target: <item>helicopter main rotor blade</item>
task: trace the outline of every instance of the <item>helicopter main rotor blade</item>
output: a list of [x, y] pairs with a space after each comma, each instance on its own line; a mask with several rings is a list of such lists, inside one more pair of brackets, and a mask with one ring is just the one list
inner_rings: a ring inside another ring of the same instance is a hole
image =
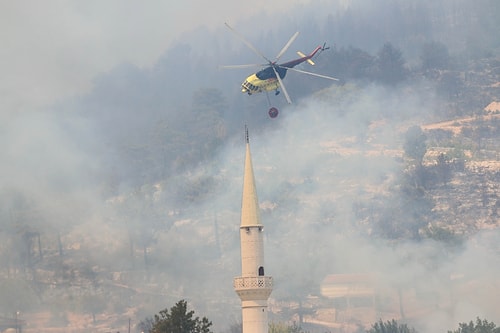
[[275, 61], [276, 63], [279, 59], [287, 50], [297, 37], [299, 34], [298, 30], [290, 39], [287, 43], [278, 54], [276, 57]]
[[339, 81], [339, 79], [324, 75], [314, 73], [301, 70], [294, 68], [290, 68], [284, 67], [282, 68], [287, 68], [285, 69], [297, 72], [304, 74], [310, 75], [314, 76], [331, 80], [335, 81]]
[[225, 24], [241, 41], [249, 48], [255, 53], [259, 56], [266, 60], [268, 63], [272, 63], [268, 58], [264, 56], [261, 52], [248, 41], [247, 41], [245, 37], [232, 28], [229, 24], [225, 23]]
[[272, 66], [272, 68], [280, 84], [282, 90], [288, 103], [291, 104], [292, 104], [292, 102], [284, 85], [283, 82], [280, 77], [274, 66]]
[[230, 69], [247, 68], [261, 67], [268, 66], [268, 64], [242, 64], [240, 65], [222, 65], [218, 66], [219, 68]]

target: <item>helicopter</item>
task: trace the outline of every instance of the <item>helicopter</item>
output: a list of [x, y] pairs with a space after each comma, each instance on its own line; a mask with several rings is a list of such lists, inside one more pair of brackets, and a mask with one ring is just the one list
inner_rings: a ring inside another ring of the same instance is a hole
[[314, 65], [312, 58], [318, 55], [322, 52], [329, 49], [325, 43], [315, 48], [310, 54], [306, 55], [298, 50], [297, 54], [301, 57], [278, 65], [278, 62], [281, 57], [295, 40], [299, 34], [297, 31], [288, 41], [275, 58], [273, 62], [265, 56], [242, 35], [231, 27], [228, 23], [224, 23], [243, 43], [257, 55], [265, 60], [268, 63], [262, 64], [255, 64], [233, 65], [219, 66], [222, 68], [239, 68], [264, 67], [264, 68], [248, 76], [241, 85], [241, 92], [250, 95], [255, 93], [266, 92], [267, 99], [270, 107], [268, 113], [271, 118], [275, 118], [279, 115], [279, 110], [271, 104], [268, 93], [270, 91], [275, 91], [275, 96], [280, 93], [279, 88], [283, 91], [286, 100], [290, 105], [292, 102], [283, 82], [288, 70], [294, 71], [300, 73], [335, 81], [339, 81], [339, 79], [328, 76], [305, 71], [294, 68], [296, 66], [307, 61], [310, 65]]

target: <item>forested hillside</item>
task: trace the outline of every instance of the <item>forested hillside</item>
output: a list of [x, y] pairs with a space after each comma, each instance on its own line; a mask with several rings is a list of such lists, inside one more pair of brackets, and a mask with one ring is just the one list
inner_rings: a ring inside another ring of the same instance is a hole
[[[96, 78], [90, 93], [64, 101], [43, 111], [15, 118], [1, 135], [6, 145], [9, 172], [0, 190], [0, 262], [0, 311], [8, 318], [19, 309], [26, 321], [25, 333], [40, 327], [65, 327], [78, 321], [76, 329], [125, 330], [129, 319], [136, 323], [183, 298], [212, 320], [217, 331], [226, 331], [239, 320], [239, 300], [232, 290], [232, 277], [239, 274], [239, 246], [238, 231], [244, 149], [243, 130], [248, 125], [266, 238], [266, 260], [276, 285], [272, 302], [300, 302], [312, 295], [322, 298], [319, 285], [328, 273], [380, 273], [389, 284], [429, 295], [449, 285], [450, 276], [461, 275], [465, 284], [478, 286], [474, 296], [462, 289], [454, 290], [455, 303], [443, 298], [429, 302], [438, 316], [426, 311], [413, 318], [422, 328], [433, 317], [435, 327], [454, 327], [455, 320], [468, 320], [479, 315], [498, 322], [500, 305], [491, 290], [498, 288], [499, 184], [500, 110], [484, 111], [489, 103], [500, 100], [500, 3], [494, 0], [468, 1], [464, 0], [374, 1], [353, 0], [320, 2], [288, 9], [275, 18], [264, 15], [232, 24], [271, 58], [297, 29], [301, 34], [283, 60], [295, 58], [294, 48], [306, 53], [326, 41], [331, 48], [321, 54], [307, 70], [339, 78], [340, 84], [289, 72], [285, 82], [295, 104], [288, 106], [282, 96], [270, 96], [272, 103], [281, 109], [278, 119], [269, 119], [266, 95], [248, 96], [240, 93], [240, 83], [251, 71], [217, 69], [221, 65], [260, 61], [223, 26], [213, 31], [199, 27], [166, 50], [154, 66], [142, 69], [126, 63]], [[296, 314], [275, 310], [272, 320], [288, 321]], [[37, 140], [25, 140], [27, 131]]]

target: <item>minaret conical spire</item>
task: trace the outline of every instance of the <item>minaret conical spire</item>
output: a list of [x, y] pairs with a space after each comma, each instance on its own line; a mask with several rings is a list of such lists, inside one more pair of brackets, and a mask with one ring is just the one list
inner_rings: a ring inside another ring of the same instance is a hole
[[271, 276], [266, 276], [264, 270], [264, 251], [263, 226], [260, 221], [260, 215], [252, 163], [249, 142], [248, 130], [245, 127], [246, 145], [246, 149], [244, 173], [240, 233], [241, 255], [241, 276], [234, 278], [234, 289], [239, 296], [242, 302], [242, 333], [268, 333], [268, 324], [267, 301], [272, 291], [273, 284], [273, 280]]
[[241, 222], [241, 226], [252, 226], [260, 225], [260, 216], [257, 193], [255, 183], [255, 179], [253, 169], [249, 140], [248, 130], [247, 127], [245, 131], [246, 139], [246, 150], [244, 170], [243, 191], [242, 199]]

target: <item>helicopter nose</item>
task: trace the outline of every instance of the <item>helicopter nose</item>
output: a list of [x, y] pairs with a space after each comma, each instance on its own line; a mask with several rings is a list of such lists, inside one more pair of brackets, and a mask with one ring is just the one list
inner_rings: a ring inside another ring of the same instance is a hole
[[249, 82], [246, 80], [242, 83], [241, 88], [242, 93], [246, 93], [250, 92], [250, 89]]

